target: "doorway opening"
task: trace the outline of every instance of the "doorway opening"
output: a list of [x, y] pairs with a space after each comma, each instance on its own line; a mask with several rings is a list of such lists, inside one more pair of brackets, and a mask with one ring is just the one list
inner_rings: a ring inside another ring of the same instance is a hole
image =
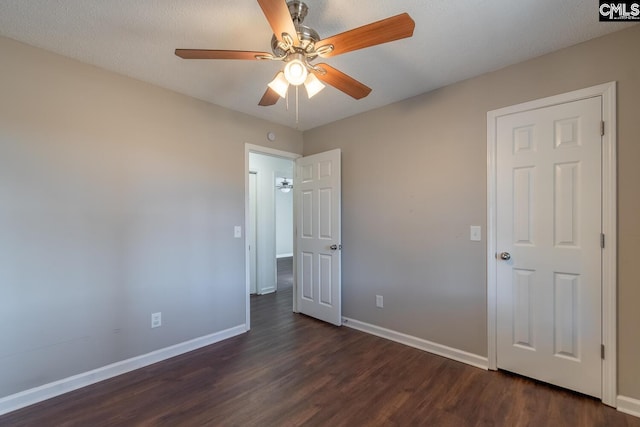
[[246, 306], [246, 329], [250, 330], [250, 317], [251, 299], [279, 291], [290, 291], [292, 295], [292, 307], [295, 312], [294, 245], [294, 212], [293, 193], [289, 184], [294, 183], [295, 160], [300, 155], [247, 144], [245, 148], [245, 174], [246, 184], [245, 188], [246, 248], [246, 279], [247, 283]]

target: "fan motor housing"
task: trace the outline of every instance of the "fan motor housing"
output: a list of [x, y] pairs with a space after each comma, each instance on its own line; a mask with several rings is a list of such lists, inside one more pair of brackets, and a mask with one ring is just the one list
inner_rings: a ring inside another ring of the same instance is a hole
[[[314, 53], [315, 45], [320, 39], [319, 34], [313, 29], [302, 24], [308, 12], [308, 6], [303, 2], [295, 0], [287, 3], [288, 8], [295, 26], [300, 44], [297, 46], [293, 46], [293, 48], [296, 52], [303, 53], [308, 59], [312, 59], [316, 57]], [[273, 53], [277, 57], [281, 57], [287, 55], [287, 51], [283, 50], [279, 45], [278, 40], [274, 34], [272, 37], [271, 45]]]
[[300, 1], [294, 0], [287, 3], [288, 8], [294, 24], [301, 24], [306, 16], [308, 12], [308, 8], [305, 3]]

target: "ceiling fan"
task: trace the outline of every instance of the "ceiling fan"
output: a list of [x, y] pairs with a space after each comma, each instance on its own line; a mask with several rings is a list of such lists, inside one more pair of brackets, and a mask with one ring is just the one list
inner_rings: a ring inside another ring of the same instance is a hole
[[293, 188], [293, 183], [289, 181], [288, 181], [286, 177], [284, 177], [279, 185], [275, 187], [284, 193], [289, 193]]
[[271, 40], [272, 53], [256, 51], [185, 49], [176, 49], [175, 54], [184, 59], [215, 59], [268, 60], [283, 61], [285, 66], [283, 71], [278, 72], [261, 99], [258, 105], [267, 106], [275, 104], [280, 97], [285, 98], [290, 85], [297, 86], [304, 84], [310, 98], [324, 88], [323, 82], [334, 87], [356, 99], [364, 98], [371, 92], [371, 88], [325, 63], [313, 64], [318, 57], [327, 58], [360, 49], [413, 36], [415, 22], [408, 14], [404, 13], [359, 27], [327, 38], [321, 39], [316, 31], [302, 23], [308, 12], [308, 7], [304, 2], [296, 0], [286, 2], [282, 0], [257, 0], [274, 33]]

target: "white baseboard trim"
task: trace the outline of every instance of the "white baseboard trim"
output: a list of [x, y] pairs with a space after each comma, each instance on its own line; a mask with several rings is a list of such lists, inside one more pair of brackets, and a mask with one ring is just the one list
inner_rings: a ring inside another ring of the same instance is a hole
[[274, 286], [266, 288], [260, 290], [258, 293], [260, 295], [264, 295], [276, 292], [276, 287], [272, 287]]
[[354, 329], [374, 335], [444, 357], [470, 365], [481, 369], [488, 370], [488, 358], [432, 342], [402, 333], [377, 326], [349, 318], [343, 317], [343, 325]]
[[280, 254], [276, 256], [277, 259], [282, 258], [293, 257], [293, 253], [286, 253], [284, 254]]
[[617, 410], [624, 413], [640, 418], [640, 400], [624, 396], [618, 395], [617, 398]]
[[37, 387], [4, 397], [0, 399], [0, 415], [8, 413], [25, 407], [60, 395], [128, 372], [210, 345], [246, 332], [246, 325], [242, 324], [222, 331], [164, 348], [142, 355], [108, 365]]

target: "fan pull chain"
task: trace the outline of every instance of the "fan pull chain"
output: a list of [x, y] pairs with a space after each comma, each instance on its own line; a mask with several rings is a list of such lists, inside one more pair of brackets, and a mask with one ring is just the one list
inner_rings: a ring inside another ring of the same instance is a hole
[[299, 86], [297, 86], [295, 87], [296, 93], [296, 124], [300, 123], [299, 122], [299, 107], [298, 109], [299, 103], [299, 99], [298, 94]]

